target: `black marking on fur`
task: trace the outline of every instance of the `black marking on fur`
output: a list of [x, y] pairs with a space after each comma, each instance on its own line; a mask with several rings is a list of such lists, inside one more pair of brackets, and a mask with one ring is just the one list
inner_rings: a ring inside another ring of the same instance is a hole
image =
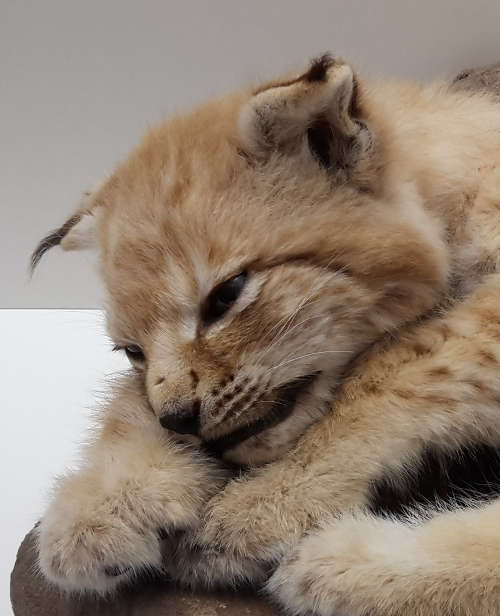
[[117, 577], [131, 570], [131, 567], [125, 566], [107, 566], [104, 570], [106, 575], [109, 577]]
[[328, 123], [326, 119], [320, 118], [307, 130], [308, 143], [312, 154], [323, 168], [334, 171], [343, 171], [347, 173], [353, 168], [359, 156], [359, 142], [357, 136], [346, 136], [337, 131], [333, 133], [332, 126]]
[[322, 167], [329, 169], [331, 166], [331, 147], [333, 136], [330, 124], [324, 119], [319, 119], [308, 129], [307, 134], [309, 147], [313, 155], [318, 161]]
[[317, 58], [313, 59], [310, 64], [310, 68], [306, 72], [301, 74], [297, 77], [289, 80], [265, 84], [264, 86], [255, 90], [253, 95], [257, 95], [267, 90], [274, 88], [288, 87], [301, 82], [313, 83], [322, 82], [326, 82], [328, 69], [335, 64], [335, 60], [329, 53], [325, 53]]
[[272, 406], [270, 411], [264, 416], [227, 434], [215, 439], [212, 439], [204, 442], [205, 449], [212, 455], [216, 457], [221, 457], [226, 451], [235, 447], [251, 437], [282, 422], [291, 414], [299, 396], [311, 385], [319, 374], [319, 371], [293, 380], [280, 387], [277, 391], [276, 400]]
[[[351, 117], [358, 117], [361, 115], [361, 111], [359, 101], [359, 83], [356, 77], [353, 77], [353, 86], [350, 103], [349, 104], [349, 108], [348, 112]], [[362, 123], [366, 127], [367, 126]]]
[[167, 529], [166, 529], [162, 527], [157, 530], [157, 535], [159, 540], [162, 541], [166, 540], [169, 538], [170, 534]]
[[328, 69], [335, 64], [335, 61], [331, 54], [327, 52], [312, 60], [309, 70], [304, 74], [303, 79], [308, 82], [315, 82], [326, 81]]
[[463, 80], [467, 78], [471, 75], [472, 71], [469, 69], [470, 70], [465, 70], [458, 74], [454, 79], [452, 83]]
[[33, 272], [44, 255], [51, 248], [60, 244], [62, 240], [67, 234], [82, 218], [82, 214], [79, 213], [74, 215], [70, 218], [60, 227], [50, 233], [41, 240], [35, 249], [31, 256], [30, 263], [30, 271]]
[[377, 515], [389, 514], [399, 516], [403, 516], [416, 507], [432, 509], [440, 504], [455, 506], [465, 506], [469, 500], [488, 501], [500, 496], [500, 446], [496, 447], [483, 444], [477, 444], [462, 448], [452, 452], [443, 452], [429, 448], [425, 450], [418, 463], [403, 472], [400, 478], [388, 475], [373, 483], [371, 491], [370, 510]]

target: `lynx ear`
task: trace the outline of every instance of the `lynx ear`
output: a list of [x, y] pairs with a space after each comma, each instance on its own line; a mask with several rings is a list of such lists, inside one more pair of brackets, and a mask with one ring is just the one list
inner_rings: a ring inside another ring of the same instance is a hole
[[41, 240], [32, 254], [30, 264], [30, 268], [32, 273], [46, 252], [53, 247], [59, 245], [64, 250], [71, 251], [94, 247], [95, 241], [95, 232], [98, 215], [101, 207], [95, 198], [98, 189], [86, 191], [83, 196], [78, 209], [63, 225], [51, 232]]
[[239, 128], [245, 150], [256, 157], [265, 159], [273, 150], [288, 153], [313, 155], [321, 165], [329, 169], [347, 169], [355, 164], [365, 151], [371, 147], [371, 135], [366, 125], [360, 118], [357, 81], [350, 66], [326, 54], [312, 62], [309, 70], [295, 79], [286, 82], [271, 84], [258, 90], [242, 110], [239, 120]]

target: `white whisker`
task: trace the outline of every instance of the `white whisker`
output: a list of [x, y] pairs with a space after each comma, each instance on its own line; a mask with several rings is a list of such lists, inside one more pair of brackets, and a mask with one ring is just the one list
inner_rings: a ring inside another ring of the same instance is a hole
[[[296, 308], [287, 316], [281, 319], [278, 323], [281, 324], [285, 319], [285, 322], [279, 330], [271, 340], [269, 344], [258, 357], [256, 361], [260, 361], [265, 356], [272, 345], [274, 345], [275, 341], [280, 339], [280, 336], [285, 335], [299, 312], [315, 303], [319, 302], [322, 298], [310, 301], [316, 291], [312, 291], [308, 296], [304, 297]], [[276, 324], [270, 331], [270, 333], [276, 329]]]
[[[286, 331], [277, 339], [268, 346], [263, 353], [259, 356], [258, 360], [261, 361], [274, 347], [280, 343], [293, 331], [305, 323], [325, 316], [325, 313], [320, 313], [320, 314], [309, 317], [292, 326]], [[310, 305], [316, 302], [311, 302]]]
[[339, 351], [331, 350], [329, 351], [322, 351], [314, 352], [302, 355], [280, 363], [277, 365], [271, 367], [270, 370], [271, 371], [283, 366], [308, 357], [324, 354], [350, 354], [350, 351]]

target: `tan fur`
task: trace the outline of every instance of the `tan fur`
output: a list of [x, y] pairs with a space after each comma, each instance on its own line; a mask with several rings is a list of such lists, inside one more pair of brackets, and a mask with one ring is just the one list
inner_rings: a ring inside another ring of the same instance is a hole
[[173, 442], [166, 431], [157, 429], [158, 425], [147, 404], [142, 385], [135, 375], [129, 375], [115, 386], [114, 398], [102, 408], [101, 429], [95, 441], [86, 448], [83, 463], [78, 473], [68, 475], [58, 481], [52, 503], [38, 527], [41, 570], [54, 582], [64, 589], [73, 591], [92, 590], [101, 593], [109, 591], [117, 581], [104, 575], [107, 567], [127, 568], [127, 576], [132, 577], [145, 568], [161, 569], [161, 552], [158, 538], [163, 532], [188, 528], [198, 521], [203, 504], [224, 484], [226, 474], [200, 453]]
[[[486, 96], [452, 92], [445, 86], [360, 82], [347, 64], [324, 59], [304, 75], [219, 99], [153, 129], [107, 180], [91, 195], [63, 245], [70, 249], [82, 223], [95, 228], [103, 277], [109, 294], [108, 319], [110, 333], [119, 345], [140, 345], [146, 357], [102, 415], [102, 431], [88, 451], [84, 469], [62, 481], [40, 528], [41, 571], [64, 588], [108, 592], [142, 568], [161, 566], [156, 529], [189, 530], [182, 538], [170, 536], [165, 568], [180, 581], [191, 585], [265, 581], [270, 563], [278, 567], [266, 588], [293, 614], [400, 615], [496, 613], [500, 592], [498, 504], [406, 523], [373, 518], [364, 511], [372, 482], [386, 475], [396, 478], [431, 444], [445, 450], [476, 441], [500, 446], [500, 351], [500, 274], [496, 273], [500, 251], [500, 108]], [[289, 417], [224, 452], [227, 461], [252, 465], [271, 463], [221, 487], [224, 480], [216, 464], [197, 453], [197, 443], [223, 437], [268, 414], [285, 384], [318, 372], [313, 384], [300, 394]], [[213, 288], [244, 270], [249, 275], [244, 289], [227, 314], [214, 323], [203, 322], [203, 308]], [[156, 421], [174, 402], [196, 402], [201, 422], [197, 437], [168, 436]], [[328, 139], [328, 158], [323, 168], [310, 151], [317, 134]], [[121, 567], [119, 576], [105, 576], [105, 567]]]

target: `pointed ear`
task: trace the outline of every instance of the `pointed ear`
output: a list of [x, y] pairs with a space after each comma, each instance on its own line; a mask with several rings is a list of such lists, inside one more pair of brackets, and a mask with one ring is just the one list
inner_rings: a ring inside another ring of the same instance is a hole
[[85, 191], [82, 199], [76, 212], [62, 225], [51, 232], [40, 241], [31, 256], [30, 269], [32, 273], [46, 252], [55, 246], [59, 245], [64, 250], [71, 251], [94, 247], [95, 241], [95, 236], [96, 224], [99, 213], [101, 207], [97, 201], [96, 196], [101, 184], [95, 189]]
[[372, 138], [367, 126], [360, 117], [358, 83], [350, 66], [326, 54], [312, 62], [309, 70], [295, 79], [265, 86], [256, 92], [242, 110], [239, 120], [239, 127], [244, 149], [256, 158], [265, 159], [274, 151], [292, 154], [303, 153], [314, 156], [323, 167], [333, 170], [348, 170], [371, 148]]

